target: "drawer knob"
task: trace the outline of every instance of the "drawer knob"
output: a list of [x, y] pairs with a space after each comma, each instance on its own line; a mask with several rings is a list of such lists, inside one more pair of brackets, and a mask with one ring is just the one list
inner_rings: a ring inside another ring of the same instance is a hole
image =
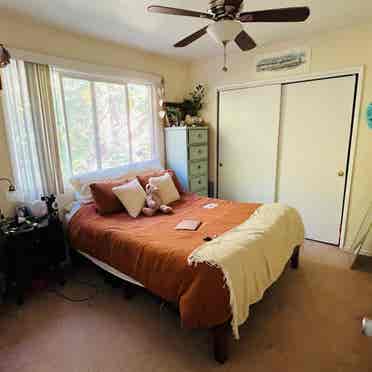
[[198, 184], [201, 185], [201, 180], [200, 181], [199, 179]]
[[202, 152], [201, 148], [200, 150], [199, 148], [198, 153], [201, 154]]
[[198, 169], [201, 169], [201, 166], [199, 164]]

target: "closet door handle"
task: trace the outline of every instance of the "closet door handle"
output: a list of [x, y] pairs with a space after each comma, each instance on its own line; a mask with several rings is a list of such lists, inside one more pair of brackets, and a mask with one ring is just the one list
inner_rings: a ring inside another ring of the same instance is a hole
[[218, 166], [223, 167], [223, 164], [221, 163], [218, 164], [220, 165]]
[[339, 177], [343, 177], [345, 174], [346, 173], [342, 170], [341, 169], [338, 173], [338, 174]]

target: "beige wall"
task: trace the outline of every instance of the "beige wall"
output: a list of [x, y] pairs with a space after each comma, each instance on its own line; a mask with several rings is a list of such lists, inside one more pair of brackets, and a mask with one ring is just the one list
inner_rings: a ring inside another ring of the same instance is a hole
[[[0, 41], [10, 47], [63, 58], [113, 67], [160, 74], [165, 77], [167, 100], [182, 100], [188, 82], [188, 63], [135, 49], [97, 40], [79, 35], [66, 32], [39, 24], [29, 19], [13, 14], [1, 11], [0, 16]], [[0, 103], [0, 176], [11, 176], [11, 171], [7, 146], [5, 137], [2, 107]], [[0, 187], [0, 207], [9, 213], [9, 205], [5, 200], [6, 185], [2, 183]]]
[[221, 72], [222, 58], [214, 58], [193, 63], [191, 67], [191, 84], [202, 83], [208, 86], [207, 106], [204, 112], [204, 116], [210, 124], [212, 138], [210, 153], [211, 157], [210, 172], [214, 179], [216, 160], [216, 114], [217, 110], [216, 93], [216, 87], [236, 83], [249, 82], [257, 79], [253, 72], [253, 58], [256, 53], [275, 51], [303, 45], [311, 47], [312, 51], [311, 73], [326, 72], [364, 65], [365, 69], [361, 117], [359, 126], [359, 130], [351, 195], [351, 200], [347, 230], [347, 246], [351, 243], [372, 198], [372, 130], [368, 129], [365, 118], [365, 114], [367, 103], [372, 102], [372, 50], [371, 46], [372, 34], [372, 24], [370, 24], [320, 35], [316, 35], [309, 39], [267, 48], [262, 48], [250, 53], [240, 53], [230, 56], [229, 61], [230, 72], [226, 73]]

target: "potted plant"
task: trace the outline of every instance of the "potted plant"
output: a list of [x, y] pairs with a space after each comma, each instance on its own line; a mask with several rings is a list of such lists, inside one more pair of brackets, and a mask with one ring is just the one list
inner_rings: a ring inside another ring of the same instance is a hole
[[202, 109], [204, 107], [205, 89], [203, 85], [199, 84], [193, 90], [189, 95], [191, 97], [184, 100], [181, 105], [181, 108], [185, 116], [185, 121], [187, 125], [201, 124], [203, 120], [199, 117], [199, 113]]

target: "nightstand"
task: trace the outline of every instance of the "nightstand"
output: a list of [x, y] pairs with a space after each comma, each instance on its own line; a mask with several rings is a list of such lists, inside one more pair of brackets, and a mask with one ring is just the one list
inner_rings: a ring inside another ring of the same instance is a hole
[[66, 259], [64, 235], [61, 222], [57, 218], [52, 217], [36, 222], [36, 221], [18, 226], [14, 223], [3, 224], [0, 228], [0, 233], [7, 264], [5, 272], [6, 278], [6, 288], [8, 294], [14, 287], [17, 301], [19, 305], [23, 304], [26, 290], [30, 287], [34, 278], [38, 278], [42, 274], [53, 269], [60, 283], [63, 284], [64, 280], [61, 264]]
[[0, 303], [1, 303], [5, 294], [6, 290], [6, 282], [7, 262], [7, 258], [5, 252], [5, 245], [6, 239], [1, 233], [0, 235]]

